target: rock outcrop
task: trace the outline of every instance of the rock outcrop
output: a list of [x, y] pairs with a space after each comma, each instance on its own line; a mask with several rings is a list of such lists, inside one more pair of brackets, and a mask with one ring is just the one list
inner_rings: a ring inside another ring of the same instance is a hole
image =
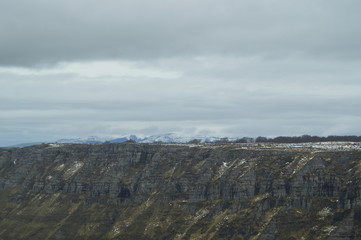
[[46, 144], [23, 148], [0, 148], [0, 239], [306, 239], [361, 239], [361, 205], [360, 190], [361, 168], [361, 145], [348, 143], [298, 144], [140, 144], [131, 143], [107, 144]]

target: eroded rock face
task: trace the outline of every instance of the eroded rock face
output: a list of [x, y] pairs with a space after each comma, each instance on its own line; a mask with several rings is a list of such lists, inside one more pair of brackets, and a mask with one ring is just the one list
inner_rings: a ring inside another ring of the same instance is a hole
[[298, 144], [226, 144], [222, 145], [208, 144], [121, 144], [77, 145], [41, 145], [24, 148], [0, 148], [0, 239], [277, 239], [361, 239], [361, 209], [360, 188], [361, 166], [361, 146], [357, 144], [320, 145]]

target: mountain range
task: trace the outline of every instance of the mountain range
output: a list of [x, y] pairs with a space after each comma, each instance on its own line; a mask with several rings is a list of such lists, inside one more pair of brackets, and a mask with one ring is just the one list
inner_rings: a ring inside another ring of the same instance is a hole
[[[174, 133], [166, 133], [164, 134], [154, 135], [142, 137], [139, 137], [135, 135], [127, 135], [116, 138], [91, 136], [87, 138], [66, 138], [57, 140], [53, 142], [38, 142], [22, 143], [10, 146], [11, 147], [23, 147], [41, 144], [44, 143], [56, 143], [63, 144], [70, 143], [77, 144], [88, 143], [92, 144], [109, 142], [110, 143], [120, 143], [128, 141], [134, 141], [140, 143], [151, 143], [155, 142], [174, 143], [186, 143], [191, 141], [196, 140], [200, 142], [209, 142], [230, 141], [234, 141], [240, 138], [234, 137], [229, 138], [216, 136], [198, 136], [200, 135], [192, 136], [184, 136], [178, 135]], [[254, 142], [253, 138], [242, 138], [248, 142]]]

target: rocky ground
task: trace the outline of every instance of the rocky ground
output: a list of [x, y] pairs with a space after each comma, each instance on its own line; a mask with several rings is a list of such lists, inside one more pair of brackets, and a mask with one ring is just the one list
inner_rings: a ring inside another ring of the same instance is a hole
[[318, 143], [282, 144], [263, 143], [235, 144], [138, 144], [132, 143], [110, 144], [46, 144], [22, 148], [0, 148], [0, 239], [306, 239], [361, 239], [361, 206], [360, 189], [361, 167], [361, 143]]

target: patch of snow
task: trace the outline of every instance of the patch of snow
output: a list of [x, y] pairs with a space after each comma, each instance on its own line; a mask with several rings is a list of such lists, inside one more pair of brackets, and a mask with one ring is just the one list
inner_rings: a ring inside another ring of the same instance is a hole
[[64, 174], [64, 178], [68, 178], [74, 175], [84, 164], [83, 162], [76, 161], [70, 168], [66, 170]]
[[213, 179], [213, 181], [217, 180], [222, 177], [222, 176], [226, 171], [232, 167], [235, 162], [234, 162], [229, 165], [228, 166], [227, 162], [222, 162], [222, 164], [218, 169], [217, 173]]
[[313, 159], [312, 157], [303, 157], [302, 159], [298, 161], [297, 165], [293, 171], [292, 174], [293, 175], [295, 174], [303, 168], [309, 161]]
[[195, 214], [195, 215], [193, 219], [196, 220], [198, 220], [206, 216], [209, 212], [209, 210], [207, 209], [203, 209], [199, 211]]
[[338, 227], [334, 226], [330, 225], [332, 226], [327, 226], [322, 229], [322, 231], [326, 233], [328, 235], [330, 235], [332, 231], [333, 231]]
[[49, 146], [54, 148], [62, 146], [60, 144], [56, 144], [52, 143], [53, 144], [49, 144]]
[[202, 146], [202, 144], [188, 144], [187, 146], [191, 148], [198, 147]]
[[55, 168], [55, 170], [60, 171], [64, 169], [65, 165], [66, 164], [62, 164], [60, 165]]
[[332, 215], [331, 209], [332, 210], [330, 207], [326, 207], [324, 208], [317, 213], [317, 215], [321, 218], [319, 219], [323, 219], [328, 216]]
[[361, 145], [360, 143], [350, 142], [318, 142], [314, 143], [307, 143], [293, 144], [294, 146], [292, 147], [306, 147], [315, 149], [328, 150], [361, 150]]
[[254, 203], [258, 202], [265, 199], [269, 197], [269, 193], [265, 193], [265, 194], [255, 196], [252, 201]]
[[[304, 149], [325, 150], [337, 150], [342, 151], [357, 150], [361, 150], [361, 143], [359, 142], [309, 142], [307, 143], [258, 143], [254, 145], [253, 146], [257, 148], [272, 149], [276, 148], [277, 149], [291, 149], [289, 150], [296, 149], [294, 150], [300, 149]], [[245, 145], [248, 146], [252, 146], [250, 145]]]
[[114, 231], [112, 232], [116, 235], [120, 233], [120, 229], [118, 227], [114, 226], [112, 231]]

